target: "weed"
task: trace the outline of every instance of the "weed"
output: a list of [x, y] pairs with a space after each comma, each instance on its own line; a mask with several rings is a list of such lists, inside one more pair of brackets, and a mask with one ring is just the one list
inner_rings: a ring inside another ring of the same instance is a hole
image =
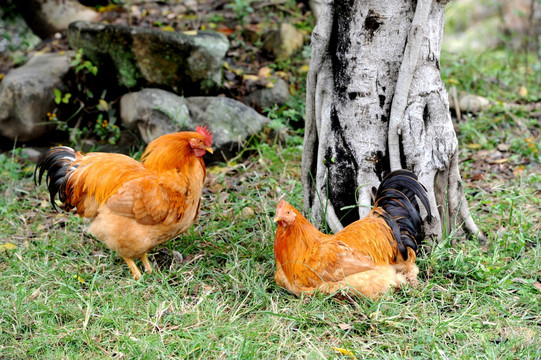
[[254, 11], [250, 4], [253, 0], [233, 0], [230, 4], [226, 4], [226, 8], [230, 9], [236, 14], [237, 20], [244, 22], [246, 17]]
[[111, 122], [103, 118], [103, 114], [99, 114], [94, 127], [94, 132], [101, 140], [106, 141], [113, 145], [119, 140], [120, 136], [120, 131], [119, 127], [115, 123], [115, 117], [112, 118]]
[[83, 71], [85, 71], [95, 76], [97, 76], [98, 71], [98, 67], [95, 65], [90, 61], [84, 58], [83, 51], [82, 49], [79, 49], [71, 63], [71, 66], [74, 67], [76, 73]]

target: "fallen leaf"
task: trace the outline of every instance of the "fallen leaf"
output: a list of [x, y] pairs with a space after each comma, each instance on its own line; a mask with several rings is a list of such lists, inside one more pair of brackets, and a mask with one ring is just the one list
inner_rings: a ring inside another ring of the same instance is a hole
[[101, 13], [112, 11], [114, 11], [118, 9], [120, 7], [116, 4], [112, 4], [112, 3], [105, 6], [102, 6], [97, 9], [98, 12]]
[[272, 71], [269, 66], [265, 66], [258, 70], [258, 76], [265, 78], [270, 76], [272, 72]]
[[109, 105], [107, 101], [103, 99], [99, 99], [99, 106], [100, 110], [104, 111], [108, 111], [109, 107]]
[[341, 324], [338, 324], [338, 327], [342, 330], [346, 331], [352, 329], [352, 326], [348, 324], [343, 323], [339, 323]]
[[218, 202], [221, 203], [225, 203], [229, 197], [229, 193], [225, 192], [223, 192], [219, 194], [218, 198]]
[[470, 149], [479, 149], [483, 146], [481, 144], [475, 143], [471, 143], [467, 145]]
[[228, 28], [219, 28], [218, 31], [219, 32], [227, 36], [228, 36], [234, 33], [234, 29]]
[[472, 180], [474, 181], [485, 180], [486, 178], [486, 174], [482, 172], [475, 172], [472, 176]]
[[0, 244], [0, 250], [12, 250], [17, 248], [17, 246], [11, 243], [6, 243], [4, 244]]
[[513, 173], [515, 177], [517, 177], [525, 171], [525, 167], [522, 165], [521, 165], [514, 168]]
[[259, 77], [256, 75], [249, 74], [245, 74], [244, 76], [243, 74], [243, 80], [246, 81], [254, 81], [254, 82], [259, 80]]
[[540, 292], [541, 290], [541, 283], [537, 282], [535, 282], [533, 283], [534, 287], [536, 287]]
[[347, 356], [355, 358], [354, 353], [351, 351], [347, 349], [342, 348], [332, 347], [332, 349], [338, 352], [339, 352], [344, 355]]
[[526, 97], [528, 95], [528, 91], [526, 87], [525, 86], [521, 86], [518, 91], [518, 95], [521, 97]]
[[490, 164], [500, 164], [505, 163], [509, 161], [509, 158], [505, 158], [495, 159], [488, 158], [484, 161]]
[[137, 18], [141, 16], [141, 11], [139, 7], [135, 5], [132, 5], [130, 8], [131, 17], [132, 16], [137, 17]]
[[226, 70], [228, 70], [238, 76], [242, 76], [244, 74], [244, 70], [239, 68], [233, 68], [226, 62], [225, 61], [223, 65]]
[[299, 68], [299, 72], [302, 73], [307, 73], [309, 70], [309, 65], [303, 65]]
[[295, 94], [297, 89], [296, 90], [296, 85], [293, 83], [291, 83], [289, 87], [289, 90], [290, 94], [294, 95]]
[[277, 71], [276, 70], [275, 75], [283, 79], [287, 80], [289, 78], [289, 74], [283, 71]]
[[198, 15], [194, 13], [195, 14], [185, 14], [182, 18], [186, 21], [194, 21], [198, 19]]
[[189, 30], [187, 31], [183, 31], [183, 34], [188, 35], [197, 35], [198, 31], [196, 30]]
[[184, 258], [182, 254], [179, 252], [175, 250], [172, 251], [173, 259], [177, 264], [182, 264], [184, 262]]
[[169, 25], [161, 27], [162, 32], [163, 31], [174, 32], [175, 30], [175, 28]]
[[38, 287], [37, 289], [33, 291], [29, 298], [32, 300], [34, 300], [38, 297], [40, 293], [40, 289]]

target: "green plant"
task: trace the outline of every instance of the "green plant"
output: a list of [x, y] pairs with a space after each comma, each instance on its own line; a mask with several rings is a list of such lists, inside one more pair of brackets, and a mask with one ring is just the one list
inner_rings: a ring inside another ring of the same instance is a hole
[[115, 119], [114, 117], [109, 121], [103, 118], [103, 114], [99, 114], [94, 127], [94, 132], [102, 141], [106, 141], [113, 145], [117, 143], [120, 138], [120, 131], [119, 127], [115, 123]]
[[62, 94], [62, 93], [59, 89], [55, 88], [54, 91], [55, 99], [55, 103], [58, 105], [62, 103], [64, 104], [68, 104], [72, 94], [68, 92], [64, 94]]
[[[100, 140], [115, 145], [120, 138], [120, 129], [116, 123], [116, 111], [107, 100], [108, 89], [101, 89], [94, 85], [98, 72], [98, 67], [85, 57], [81, 48], [73, 58], [71, 64], [75, 78], [75, 83], [70, 86], [68, 91], [64, 92], [58, 89], [54, 89], [55, 103], [59, 106], [53, 113], [47, 113], [48, 121], [56, 125], [57, 129], [68, 133], [70, 142], [80, 147], [84, 139], [91, 137], [96, 137]], [[100, 91], [100, 96], [95, 96], [96, 89]]]
[[537, 140], [532, 136], [525, 137], [515, 138], [511, 141], [511, 150], [535, 161], [541, 164], [541, 153], [540, 155], [541, 146]]
[[77, 73], [83, 71], [85, 71], [95, 76], [97, 75], [98, 71], [98, 67], [91, 62], [91, 61], [84, 58], [83, 50], [82, 48], [77, 51], [77, 52], [74, 58], [71, 63], [71, 67], [75, 67], [75, 72]]
[[239, 20], [244, 21], [244, 20], [249, 14], [253, 13], [254, 9], [251, 6], [251, 4], [252, 0], [234, 0], [230, 3], [226, 4], [226, 8], [230, 9], [236, 14], [236, 18]]

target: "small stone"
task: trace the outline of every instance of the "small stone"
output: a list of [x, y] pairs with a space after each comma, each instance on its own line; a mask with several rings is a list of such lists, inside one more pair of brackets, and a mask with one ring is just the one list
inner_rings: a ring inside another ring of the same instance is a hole
[[470, 94], [466, 94], [460, 97], [459, 102], [460, 110], [464, 112], [478, 113], [487, 110], [491, 105], [488, 99], [481, 96]]
[[229, 197], [229, 193], [225, 192], [221, 192], [218, 197], [218, 202], [222, 204], [226, 202]]
[[287, 102], [290, 96], [288, 84], [285, 80], [278, 78], [268, 79], [268, 85], [272, 85], [259, 89], [255, 90], [246, 96], [245, 99], [248, 104], [257, 109], [269, 108], [275, 105], [281, 106]]
[[253, 217], [255, 213], [253, 209], [250, 207], [245, 207], [241, 210], [240, 217], [243, 219], [248, 219]]
[[22, 148], [21, 152], [22, 156], [33, 162], [37, 162], [40, 156], [41, 156], [41, 152], [33, 148]]
[[282, 23], [277, 30], [271, 31], [267, 36], [263, 45], [263, 49], [272, 54], [278, 59], [284, 59], [290, 57], [294, 53], [301, 48], [304, 42], [304, 35], [292, 25], [287, 23]]

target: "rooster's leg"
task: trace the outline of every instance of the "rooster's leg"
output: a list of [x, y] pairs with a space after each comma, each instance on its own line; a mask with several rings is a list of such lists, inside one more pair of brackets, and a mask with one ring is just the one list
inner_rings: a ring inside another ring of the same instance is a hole
[[130, 258], [123, 257], [123, 258], [129, 267], [133, 275], [133, 277], [136, 281], [137, 280], [141, 277], [141, 273], [134, 261]]
[[152, 272], [152, 268], [150, 263], [147, 257], [147, 253], [144, 253], [141, 258], [146, 273], [151, 274]]

